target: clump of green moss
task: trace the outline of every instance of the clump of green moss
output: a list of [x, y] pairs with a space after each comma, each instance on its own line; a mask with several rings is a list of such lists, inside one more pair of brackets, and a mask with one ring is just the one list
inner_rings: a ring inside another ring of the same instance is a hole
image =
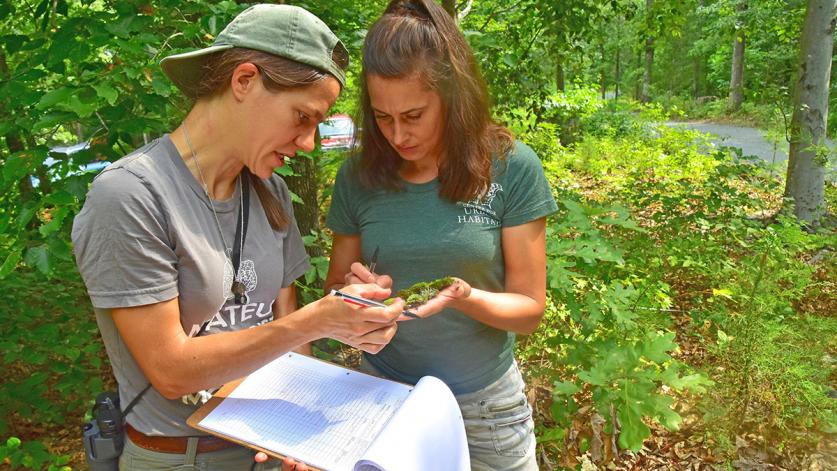
[[[454, 284], [455, 278], [448, 276], [428, 282], [419, 282], [399, 292], [395, 295], [405, 300], [407, 309], [412, 309], [425, 303], [437, 295], [442, 290]], [[386, 300], [390, 302], [391, 300]]]

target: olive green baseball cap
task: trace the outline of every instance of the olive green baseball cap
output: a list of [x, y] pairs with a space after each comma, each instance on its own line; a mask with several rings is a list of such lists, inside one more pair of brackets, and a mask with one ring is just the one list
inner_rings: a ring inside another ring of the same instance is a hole
[[[231, 21], [217, 37], [211, 46], [199, 50], [168, 56], [161, 61], [161, 66], [164, 72], [180, 90], [190, 97], [194, 97], [197, 86], [204, 73], [204, 64], [213, 54], [236, 47], [251, 49], [269, 53], [307, 65], [332, 75], [345, 87], [345, 67], [348, 62], [348, 52], [343, 44], [321, 19], [301, 7], [276, 4], [257, 4], [246, 9]], [[334, 57], [346, 58], [343, 67], [334, 61]]]

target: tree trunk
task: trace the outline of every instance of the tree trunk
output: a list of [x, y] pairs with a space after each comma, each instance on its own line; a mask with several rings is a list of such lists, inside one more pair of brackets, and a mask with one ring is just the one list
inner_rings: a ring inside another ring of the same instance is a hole
[[565, 74], [563, 64], [563, 58], [559, 56], [556, 60], [556, 88], [558, 92], [565, 92]]
[[[634, 92], [634, 99], [641, 101], [642, 83], [638, 79], [635, 83]], [[635, 70], [642, 68], [642, 56], [643, 52], [642, 48], [638, 48], [637, 51]]]
[[[645, 61], [643, 73], [643, 79], [640, 100], [641, 102], [646, 103], [650, 102], [651, 85], [654, 54], [654, 39], [650, 30], [646, 32], [647, 36], [645, 40]], [[650, 19], [653, 7], [653, 0], [646, 0], [646, 23], [650, 26]]]
[[600, 91], [602, 100], [606, 99], [607, 86], [606, 79], [606, 71], [607, 69], [604, 43], [602, 41], [599, 45], [600, 56], [601, 62], [599, 67], [600, 71]]
[[[10, 131], [3, 136], [7, 148], [10, 154], [22, 151], [26, 148], [24, 141], [20, 137], [18, 133]], [[34, 191], [31, 180], [28, 174], [18, 182], [18, 186], [20, 194], [20, 200], [25, 201], [29, 199]], [[6, 59], [5, 50], [0, 47], [0, 80], [5, 81], [10, 80], [10, 73]], [[0, 102], [0, 116], [7, 116], [8, 114], [3, 103]], [[1, 159], [0, 164], [6, 164]]]
[[743, 14], [747, 9], [747, 0], [741, 0], [737, 8], [737, 14], [733, 46], [732, 68], [731, 73], [729, 102], [728, 107], [730, 111], [738, 111], [743, 101], [744, 54], [745, 52], [745, 24]]
[[443, 0], [442, 3], [443, 8], [455, 19], [457, 18], [456, 4], [456, 0]]
[[[703, 68], [703, 63], [706, 61], [702, 54], [698, 54], [694, 61], [693, 97], [696, 101], [701, 95], [701, 87]], [[703, 24], [701, 15], [699, 13], [697, 16], [698, 21], [697, 24], [697, 37], [703, 37]], [[701, 9], [704, 7], [704, 0], [699, 0], [698, 4], [698, 8]]]
[[617, 42], [615, 62], [615, 100], [618, 100], [620, 92], [621, 72], [621, 67], [620, 54], [621, 50]]
[[815, 228], [825, 213], [824, 200], [824, 168], [825, 158], [821, 152], [825, 144], [825, 136], [827, 127], [828, 99], [837, 6], [837, 0], [808, 0], [805, 19], [801, 36], [797, 79], [794, 92], [789, 159], [785, 196], [792, 199], [794, 214]]
[[[294, 214], [301, 234], [305, 236], [319, 231], [318, 184], [318, 167], [314, 158], [300, 156], [294, 160], [294, 169], [297, 175], [284, 178], [290, 191], [294, 193], [302, 199], [302, 204], [294, 202]], [[321, 247], [316, 245], [305, 247], [310, 257], [323, 256]]]
[[645, 43], [645, 58], [641, 97], [641, 102], [646, 103], [651, 102], [651, 81], [654, 57], [654, 39], [648, 36]]

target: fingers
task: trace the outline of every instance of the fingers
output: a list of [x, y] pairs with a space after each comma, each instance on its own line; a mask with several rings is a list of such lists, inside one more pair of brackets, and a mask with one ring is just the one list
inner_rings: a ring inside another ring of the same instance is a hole
[[428, 317], [439, 312], [453, 303], [458, 300], [464, 299], [470, 296], [472, 288], [468, 283], [463, 280], [456, 278], [453, 284], [440, 291], [437, 295], [418, 307], [411, 309], [415, 314], [422, 318]]
[[385, 288], [391, 288], [393, 284], [393, 282], [392, 278], [388, 275], [376, 275], [375, 282], [378, 285]]
[[414, 308], [411, 311], [421, 318], [425, 318], [433, 315], [445, 308], [449, 301], [449, 298], [441, 298], [437, 296], [428, 301], [428, 302]]
[[372, 272], [363, 264], [356, 262], [350, 266], [350, 272], [346, 274], [344, 278], [347, 285], [354, 284], [372, 283], [384, 288], [391, 288], [392, 284], [392, 279], [387, 275], [379, 275]]
[[442, 292], [448, 291], [450, 296], [454, 298], [460, 299], [464, 299], [469, 297], [471, 293], [471, 288], [470, 284], [459, 278], [455, 278], [455, 283], [444, 290]]
[[350, 284], [341, 288], [341, 291], [350, 294], [373, 300], [381, 301], [389, 297], [391, 291], [389, 288], [385, 288], [373, 283], [366, 283], [362, 284]]
[[[337, 296], [327, 296], [317, 302], [321, 307], [323, 315], [318, 318], [322, 321], [317, 325], [325, 336], [330, 337], [352, 346], [360, 348], [371, 353], [377, 353], [391, 340], [397, 330], [396, 321], [400, 316], [404, 306], [403, 300], [397, 298], [390, 306], [378, 307], [362, 307], [349, 303]], [[384, 289], [374, 285], [355, 285], [344, 291], [354, 290], [356, 295], [369, 294], [368, 290], [362, 288], [371, 286], [372, 291], [378, 290], [388, 293], [389, 289]]]
[[355, 332], [360, 335], [364, 335], [370, 332], [381, 328], [383, 324], [393, 324], [400, 317], [404, 307], [404, 301], [399, 298], [395, 300], [389, 305], [385, 307], [363, 307], [349, 306], [350, 311], [351, 320], [357, 321], [358, 326]]
[[268, 460], [268, 456], [266, 453], [262, 452], [257, 452], [254, 458], [254, 461], [258, 463], [262, 463]]
[[397, 324], [394, 323], [373, 331], [360, 337], [355, 347], [371, 354], [376, 354], [382, 350], [391, 340], [394, 336], [397, 330]]
[[402, 314], [395, 320], [398, 322], [405, 322], [419, 319], [423, 316], [419, 316], [413, 309], [409, 311], [416, 315], [416, 317], [414, 317]]
[[295, 460], [289, 457], [285, 457], [282, 461], [282, 471], [310, 471], [306, 464]]

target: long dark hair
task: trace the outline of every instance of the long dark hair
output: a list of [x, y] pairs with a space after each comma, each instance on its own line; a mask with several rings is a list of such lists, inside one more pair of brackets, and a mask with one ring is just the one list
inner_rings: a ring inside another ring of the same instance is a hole
[[427, 86], [439, 93], [443, 104], [445, 122], [443, 139], [445, 151], [439, 164], [440, 196], [452, 201], [467, 201], [484, 194], [490, 184], [493, 157], [503, 158], [513, 146], [513, 136], [509, 130], [493, 121], [490, 113], [488, 92], [471, 49], [455, 22], [445, 10], [433, 0], [392, 0], [384, 13], [371, 27], [366, 37], [363, 50], [360, 117], [364, 130], [361, 137], [362, 155], [358, 167], [360, 180], [369, 187], [400, 188], [398, 173], [402, 160], [378, 128], [372, 109], [366, 80], [371, 74], [389, 78], [403, 78], [417, 74]]
[[[325, 78], [330, 74], [307, 65], [268, 53], [244, 48], [231, 48], [210, 57], [204, 65], [204, 74], [196, 89], [194, 98], [199, 99], [213, 96], [224, 92], [230, 85], [230, 81], [235, 68], [242, 63], [251, 63], [259, 69], [262, 82], [266, 89], [273, 92], [278, 92], [292, 88], [308, 86]], [[271, 227], [277, 231], [285, 228], [289, 221], [288, 216], [282, 205], [263, 180], [245, 169], [261, 202]], [[344, 70], [348, 67], [348, 56], [343, 48], [335, 48], [332, 60]]]

